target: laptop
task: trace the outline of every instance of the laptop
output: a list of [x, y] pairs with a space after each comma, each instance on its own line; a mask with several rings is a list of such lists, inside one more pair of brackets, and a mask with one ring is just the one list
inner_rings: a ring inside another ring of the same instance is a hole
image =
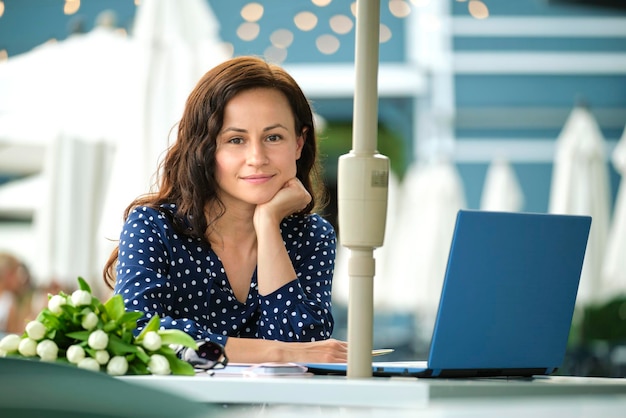
[[[373, 362], [373, 376], [454, 377], [481, 377], [550, 375], [558, 370], [564, 359], [592, 217], [587, 216], [462, 210], [458, 212], [427, 361], [387, 362]], [[346, 374], [348, 364], [308, 363], [309, 372], [319, 374]]]

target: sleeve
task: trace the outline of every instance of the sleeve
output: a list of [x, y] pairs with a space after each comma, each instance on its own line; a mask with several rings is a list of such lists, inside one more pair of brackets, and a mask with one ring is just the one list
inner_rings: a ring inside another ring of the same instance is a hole
[[171, 247], [168, 237], [168, 225], [165, 215], [153, 209], [141, 207], [132, 211], [124, 225], [120, 235], [116, 281], [113, 293], [122, 295], [126, 310], [142, 312], [144, 316], [138, 321], [137, 335], [154, 315], [160, 316], [160, 328], [182, 330], [198, 341], [203, 340], [226, 344], [227, 336], [210, 333], [202, 325], [191, 319], [174, 313], [178, 312], [172, 309], [173, 290], [171, 281], [167, 279], [170, 262]]
[[284, 341], [316, 341], [330, 338], [333, 330], [334, 323], [331, 310], [331, 294], [336, 245], [335, 231], [330, 223], [318, 216], [306, 218], [298, 233], [286, 233], [287, 240], [285, 244], [290, 254], [297, 275], [296, 279], [266, 296], [259, 296], [261, 316], [259, 323], [259, 337]]

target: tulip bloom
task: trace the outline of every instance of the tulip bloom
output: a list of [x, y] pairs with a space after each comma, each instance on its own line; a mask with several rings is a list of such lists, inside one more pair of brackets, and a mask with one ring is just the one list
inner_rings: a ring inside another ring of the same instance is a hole
[[108, 335], [102, 330], [95, 330], [89, 335], [88, 340], [88, 345], [92, 348], [96, 350], [103, 350], [107, 348], [108, 342]]
[[46, 339], [37, 344], [36, 351], [37, 355], [44, 361], [55, 361], [58, 356], [58, 346], [54, 341]]
[[77, 307], [81, 306], [90, 305], [92, 300], [92, 296], [90, 292], [83, 290], [77, 290], [72, 293], [71, 297], [71, 301], [73, 305]]
[[26, 357], [34, 357], [37, 353], [37, 342], [30, 338], [23, 338], [20, 342], [18, 348], [18, 352], [22, 355]]
[[108, 363], [107, 368], [107, 372], [109, 375], [118, 376], [126, 374], [128, 367], [128, 362], [124, 356], [114, 356]]
[[144, 336], [142, 344], [144, 348], [150, 351], [155, 351], [161, 348], [162, 344], [162, 340], [160, 336], [157, 332], [150, 331]]
[[95, 354], [95, 358], [97, 362], [101, 365], [104, 365], [108, 363], [110, 358], [110, 354], [105, 350], [97, 350]]
[[169, 362], [165, 356], [158, 354], [153, 354], [150, 359], [148, 366], [149, 371], [153, 374], [158, 375], [168, 375], [172, 373], [170, 367]]
[[15, 334], [9, 334], [5, 336], [0, 340], [0, 350], [2, 350], [8, 354], [18, 351], [18, 348], [21, 341], [21, 337]]
[[85, 352], [83, 348], [81, 346], [77, 345], [72, 345], [67, 349], [66, 354], [66, 356], [69, 362], [75, 364], [77, 364], [85, 358]]
[[80, 368], [85, 369], [93, 371], [100, 371], [100, 366], [96, 360], [90, 357], [86, 357], [76, 365]]
[[93, 312], [88, 312], [83, 318], [81, 322], [81, 326], [85, 329], [87, 330], [91, 330], [97, 326], [98, 322], [98, 316]]
[[67, 303], [67, 302], [66, 298], [60, 295], [54, 295], [49, 299], [48, 304], [48, 308], [52, 313], [56, 314], [60, 314], [62, 311], [61, 306]]
[[44, 338], [47, 331], [45, 325], [40, 322], [36, 320], [32, 320], [26, 325], [25, 330], [29, 338], [38, 341]]

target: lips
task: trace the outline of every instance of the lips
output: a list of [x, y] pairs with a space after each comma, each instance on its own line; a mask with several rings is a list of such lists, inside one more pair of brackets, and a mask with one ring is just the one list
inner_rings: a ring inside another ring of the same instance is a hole
[[265, 183], [273, 178], [273, 175], [267, 174], [254, 174], [256, 175], [251, 175], [243, 177], [242, 178], [244, 181], [255, 184]]

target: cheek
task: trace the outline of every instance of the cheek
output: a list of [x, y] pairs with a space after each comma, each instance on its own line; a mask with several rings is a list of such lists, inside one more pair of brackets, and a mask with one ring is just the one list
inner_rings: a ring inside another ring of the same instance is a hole
[[292, 162], [293, 168], [293, 175], [295, 178], [295, 176], [297, 172], [297, 164], [301, 157], [302, 147], [298, 148], [297, 147], [294, 151]]
[[285, 167], [288, 167], [285, 171], [289, 174], [290, 178], [292, 178], [296, 176], [297, 172], [297, 162], [295, 159], [291, 158], [290, 159], [285, 161]]
[[227, 161], [222, 158], [218, 158], [220, 157], [216, 156], [215, 165], [215, 178], [218, 182], [225, 177], [226, 174], [228, 169], [228, 165]]

